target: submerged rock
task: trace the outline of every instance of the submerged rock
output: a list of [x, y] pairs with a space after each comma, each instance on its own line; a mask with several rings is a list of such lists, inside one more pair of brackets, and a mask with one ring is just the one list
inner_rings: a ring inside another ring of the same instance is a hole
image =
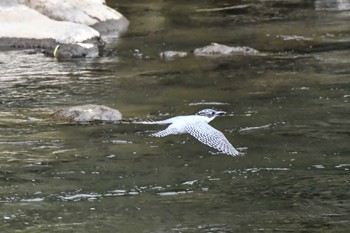
[[216, 43], [211, 43], [210, 45], [200, 48], [195, 49], [194, 51], [194, 55], [199, 56], [211, 56], [216, 57], [225, 56], [246, 55], [256, 55], [260, 52], [250, 47], [242, 46], [244, 47], [231, 47], [229, 46]]
[[[196, 56], [217, 57], [226, 57], [240, 55], [257, 55], [261, 52], [250, 47], [243, 46], [241, 47], [231, 47], [226, 45], [215, 43], [211, 43], [210, 45], [200, 48], [195, 49], [192, 53]], [[171, 60], [180, 57], [187, 57], [189, 53], [188, 52], [180, 51], [165, 51], [160, 53], [160, 57], [164, 59]]]
[[74, 121], [77, 122], [100, 121], [118, 121], [122, 119], [122, 115], [118, 110], [107, 107], [102, 105], [86, 104], [87, 105], [82, 105], [69, 107], [65, 108], [59, 110], [53, 114], [53, 118], [60, 120]]
[[187, 52], [179, 51], [165, 51], [160, 53], [160, 57], [166, 59], [173, 59], [177, 57], [187, 57], [188, 55], [188, 53]]

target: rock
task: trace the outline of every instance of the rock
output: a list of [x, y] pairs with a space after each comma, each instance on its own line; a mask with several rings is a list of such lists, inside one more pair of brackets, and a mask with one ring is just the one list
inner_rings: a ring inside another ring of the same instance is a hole
[[99, 32], [85, 25], [70, 22], [53, 20], [39, 13], [38, 12], [23, 5], [12, 3], [11, 5], [7, 6], [0, 5], [0, 20], [1, 24], [0, 31], [0, 38], [34, 39], [39, 40], [52, 39], [58, 43], [69, 44], [81, 42], [100, 36]]
[[256, 55], [260, 52], [252, 48], [244, 46], [242, 47], [232, 47], [216, 43], [211, 43], [210, 45], [200, 48], [195, 49], [194, 51], [194, 55], [199, 56], [207, 56], [220, 57], [240, 55]]
[[[197, 56], [219, 57], [223, 57], [239, 55], [256, 55], [260, 52], [252, 48], [244, 46], [242, 47], [232, 47], [216, 43], [211, 43], [210, 45], [200, 48], [195, 49], [193, 53]], [[187, 57], [188, 53], [187, 52], [179, 51], [166, 51], [160, 53], [160, 57], [162, 58], [171, 60], [177, 57]]]
[[347, 0], [316, 0], [314, 4], [315, 4], [315, 9], [318, 10], [334, 10], [345, 11], [350, 9], [350, 2]]
[[122, 119], [122, 115], [118, 110], [107, 107], [102, 105], [86, 104], [87, 105], [82, 105], [69, 107], [65, 108], [59, 110], [53, 114], [53, 118], [60, 120], [63, 120], [79, 122], [100, 121], [118, 121]]
[[57, 1], [39, 0], [17, 0], [21, 3], [29, 7], [54, 20], [61, 21], [67, 21], [85, 25], [89, 26], [95, 29], [101, 33], [113, 33], [114, 36], [118, 36], [122, 33], [125, 32], [130, 22], [121, 14], [113, 9], [106, 6], [104, 0], [61, 0]]
[[[45, 50], [46, 54], [53, 55], [59, 44], [61, 57], [93, 57], [98, 55], [97, 50], [101, 49], [101, 35], [98, 30], [109, 33], [113, 32], [113, 36], [118, 36], [127, 29], [129, 23], [127, 19], [119, 13], [103, 4], [104, 0], [62, 0], [58, 1], [48, 0], [0, 0], [0, 20], [1, 24], [0, 31], [0, 46], [10, 47], [31, 48], [40, 48]], [[90, 45], [86, 45], [87, 41]]]
[[54, 49], [48, 48], [50, 49], [44, 49], [44, 53], [49, 56], [52, 56], [60, 59], [61, 58], [67, 58], [88, 57], [97, 57], [99, 54], [99, 49], [97, 44], [89, 43], [78, 43], [74, 44], [57, 44]]
[[173, 59], [177, 57], [187, 57], [188, 53], [187, 52], [179, 51], [165, 51], [160, 53], [160, 57], [166, 59]]

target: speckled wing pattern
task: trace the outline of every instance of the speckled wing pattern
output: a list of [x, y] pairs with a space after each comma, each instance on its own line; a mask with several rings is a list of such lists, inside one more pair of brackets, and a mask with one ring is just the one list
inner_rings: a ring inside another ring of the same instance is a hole
[[239, 153], [231, 144], [224, 135], [223, 133], [217, 130], [205, 122], [196, 122], [196, 124], [190, 124], [186, 126], [186, 131], [191, 135], [201, 142], [209, 146], [229, 155], [233, 156], [237, 156]]
[[163, 137], [174, 134], [177, 134], [176, 130], [173, 128], [169, 128], [169, 127], [164, 130], [151, 134], [151, 136], [158, 137]]

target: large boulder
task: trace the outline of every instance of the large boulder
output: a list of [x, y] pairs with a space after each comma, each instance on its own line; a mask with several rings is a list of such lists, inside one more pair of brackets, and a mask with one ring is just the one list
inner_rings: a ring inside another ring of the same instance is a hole
[[78, 122], [103, 121], [118, 121], [122, 119], [122, 115], [118, 110], [108, 107], [101, 105], [88, 104], [84, 105], [81, 105], [64, 108], [57, 111], [53, 114], [53, 118], [59, 120], [71, 121]]
[[[73, 57], [98, 56], [98, 50], [105, 44], [101, 40], [101, 35], [98, 30], [105, 32], [113, 32], [112, 35], [119, 36], [121, 32], [125, 31], [129, 24], [128, 20], [119, 13], [103, 4], [103, 0], [17, 0], [0, 0], [0, 46], [28, 48], [40, 48], [45, 49], [46, 53], [60, 57]], [[59, 48], [61, 53], [57, 53]]]
[[49, 18], [32, 9], [20, 4], [13, 4], [6, 6], [0, 4], [0, 20], [1, 24], [0, 31], [0, 38], [8, 38], [46, 40], [53, 40], [58, 43], [70, 44], [80, 42], [100, 36], [99, 32], [92, 28], [85, 25], [64, 21], [57, 21]]
[[21, 3], [29, 7], [54, 20], [61, 21], [67, 21], [85, 25], [89, 26], [95, 29], [101, 33], [112, 33], [115, 37], [126, 30], [129, 24], [129, 22], [123, 15], [111, 8], [105, 5], [105, 0], [17, 0]]

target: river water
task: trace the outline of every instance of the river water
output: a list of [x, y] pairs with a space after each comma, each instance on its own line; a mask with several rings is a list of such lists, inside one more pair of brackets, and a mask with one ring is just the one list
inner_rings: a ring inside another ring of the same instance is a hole
[[[348, 232], [350, 228], [350, 49], [350, 12], [346, 5], [326, 4], [316, 1], [133, 1], [107, 1], [110, 6], [122, 12], [131, 22], [129, 32], [123, 37], [110, 42], [103, 57], [92, 59], [78, 59], [59, 61], [31, 51], [0, 51], [0, 220], [1, 232]], [[217, 152], [187, 135], [153, 138], [148, 135], [165, 127], [154, 125], [135, 125], [127, 122], [134, 120], [158, 120], [182, 114], [192, 114], [204, 108], [213, 108], [226, 111], [228, 115], [216, 119], [211, 124], [222, 132], [244, 155], [239, 157], [231, 157]], [[50, 115], [59, 108], [87, 103], [100, 104], [121, 110], [126, 121], [122, 123], [71, 124], [53, 120]], [[190, 56], [171, 60], [162, 60], [158, 53], [168, 50], [192, 51], [213, 42], [234, 46], [249, 46], [262, 52], [265, 56], [239, 56], [227, 58], [209, 58]], [[239, 8], [221, 9], [240, 4]]]

